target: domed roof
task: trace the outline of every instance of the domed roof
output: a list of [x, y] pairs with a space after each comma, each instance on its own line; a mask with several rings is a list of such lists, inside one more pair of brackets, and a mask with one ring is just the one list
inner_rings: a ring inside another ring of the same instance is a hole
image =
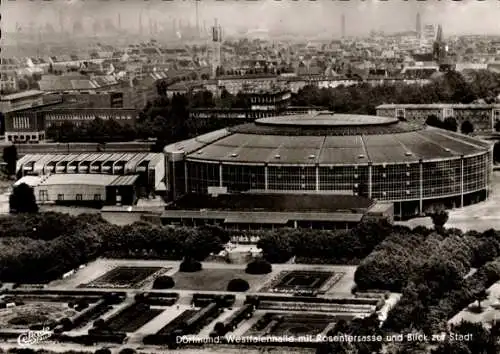
[[229, 128], [230, 131], [237, 133], [275, 135], [299, 135], [310, 136], [333, 135], [355, 135], [390, 134], [413, 131], [422, 129], [422, 125], [414, 125], [402, 122], [395, 118], [365, 115], [345, 114], [339, 114], [331, 112], [315, 112], [311, 114], [301, 114], [257, 119], [254, 123], [245, 124]]
[[254, 122], [216, 131], [188, 140], [167, 146], [166, 153], [183, 150], [188, 161], [208, 161], [228, 163], [281, 165], [279, 164], [300, 165], [341, 165], [407, 163], [457, 158], [484, 153], [491, 147], [490, 143], [464, 135], [431, 127], [401, 122], [396, 119], [376, 116], [338, 114], [322, 112], [312, 115], [306, 114], [258, 119]]

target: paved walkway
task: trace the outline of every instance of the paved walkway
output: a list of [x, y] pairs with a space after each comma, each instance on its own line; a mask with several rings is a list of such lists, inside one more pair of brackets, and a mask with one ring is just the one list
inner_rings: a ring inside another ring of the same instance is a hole
[[[445, 226], [448, 228], [457, 228], [466, 231], [472, 230], [483, 231], [491, 228], [500, 230], [500, 171], [494, 171], [492, 177], [490, 194], [488, 200], [462, 208], [449, 211], [449, 219]], [[413, 227], [421, 225], [421, 226], [432, 227], [432, 222], [430, 218], [426, 217], [427, 218], [417, 218], [404, 222], [396, 222], [399, 224]]]

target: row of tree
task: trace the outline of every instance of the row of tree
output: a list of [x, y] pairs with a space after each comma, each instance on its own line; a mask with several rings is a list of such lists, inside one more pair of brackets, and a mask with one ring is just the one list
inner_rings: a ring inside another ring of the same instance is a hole
[[59, 142], [96, 142], [101, 143], [110, 142], [131, 141], [137, 138], [140, 134], [137, 130], [137, 128], [129, 124], [120, 123], [113, 119], [105, 120], [95, 116], [95, 119], [78, 125], [70, 121], [66, 121], [59, 124], [54, 124], [48, 127], [46, 134], [47, 138]]
[[291, 257], [295, 256], [297, 262], [308, 263], [351, 264], [356, 264], [365, 257], [388, 235], [392, 232], [394, 227], [385, 221], [377, 222], [368, 221], [360, 223], [356, 228], [348, 231], [342, 230], [335, 231], [327, 230], [293, 229], [264, 230], [259, 232], [258, 247], [262, 249], [264, 258], [272, 263], [280, 263], [288, 261]]
[[447, 330], [447, 321], [452, 317], [475, 301], [484, 299], [487, 289], [496, 282], [500, 280], [500, 259], [482, 265], [475, 273], [465, 278], [461, 277], [452, 262], [429, 264], [428, 268], [421, 272], [420, 276], [409, 282], [403, 291], [400, 301], [390, 310], [387, 318], [383, 325], [384, 329], [397, 333], [407, 332], [412, 329], [420, 330], [427, 334], [440, 333]]
[[[457, 132], [458, 128], [458, 123], [456, 119], [452, 117], [448, 117], [442, 120], [438, 117], [434, 115], [430, 115], [426, 120], [425, 124], [431, 126], [451, 131]], [[464, 134], [470, 134], [474, 132], [474, 126], [469, 120], [465, 120], [460, 126], [460, 132]], [[485, 119], [489, 119], [486, 116]]]
[[500, 94], [500, 74], [484, 71], [480, 71], [465, 77], [457, 72], [448, 72], [428, 84], [423, 85], [393, 84], [384, 84], [377, 86], [372, 86], [368, 84], [364, 84], [345, 87], [341, 86], [334, 88], [320, 88], [313, 86], [307, 86], [300, 90], [297, 94], [293, 94], [291, 104], [295, 106], [321, 106], [328, 107], [336, 112], [343, 113], [376, 114], [376, 106], [386, 103], [405, 104], [452, 103], [470, 103], [478, 99], [493, 100]]
[[141, 223], [122, 227], [109, 224], [97, 214], [87, 214], [76, 216], [54, 213], [39, 213], [37, 214], [19, 214], [9, 217], [0, 218], [0, 281], [11, 282], [42, 282], [56, 279], [66, 272], [101, 256], [119, 258], [178, 259], [186, 258], [198, 260], [203, 260], [210, 254], [219, 252], [228, 239], [222, 229], [215, 227], [191, 228], [175, 228], [155, 226], [151, 224]]
[[443, 283], [447, 281], [455, 281], [451, 275], [455, 275], [459, 279], [463, 278], [469, 271], [471, 267], [476, 268], [500, 256], [500, 235], [491, 230], [480, 234], [473, 232], [462, 234], [460, 230], [453, 229], [441, 234], [435, 232], [429, 233], [430, 229], [416, 228], [406, 233], [394, 233], [388, 237], [377, 246], [372, 253], [361, 262], [355, 273], [355, 280], [359, 289], [383, 289], [396, 292], [400, 292], [407, 286], [408, 282], [418, 278], [422, 272], [436, 264], [444, 265], [451, 261], [449, 273]]

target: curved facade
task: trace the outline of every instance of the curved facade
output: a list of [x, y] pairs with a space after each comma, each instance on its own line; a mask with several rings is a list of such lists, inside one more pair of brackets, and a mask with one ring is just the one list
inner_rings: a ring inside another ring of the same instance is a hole
[[411, 216], [424, 212], [431, 204], [442, 203], [450, 207], [457, 207], [477, 202], [487, 197], [492, 167], [492, 147], [489, 143], [456, 133], [429, 127], [409, 124], [393, 118], [325, 113], [310, 114], [259, 119], [252, 123], [216, 131], [166, 147], [167, 188], [174, 199], [185, 193], [211, 193], [218, 190], [222, 192], [261, 191], [305, 192], [360, 195], [381, 201], [394, 202], [396, 213], [402, 216]]

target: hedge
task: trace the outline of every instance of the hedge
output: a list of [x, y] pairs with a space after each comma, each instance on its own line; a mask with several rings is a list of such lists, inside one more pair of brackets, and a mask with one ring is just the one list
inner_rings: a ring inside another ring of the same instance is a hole
[[237, 278], [229, 281], [227, 288], [227, 291], [236, 292], [243, 292], [247, 291], [250, 287], [247, 281], [243, 279]]
[[272, 265], [268, 262], [262, 259], [258, 259], [253, 261], [248, 264], [245, 270], [246, 273], [251, 274], [267, 274], [272, 272]]

